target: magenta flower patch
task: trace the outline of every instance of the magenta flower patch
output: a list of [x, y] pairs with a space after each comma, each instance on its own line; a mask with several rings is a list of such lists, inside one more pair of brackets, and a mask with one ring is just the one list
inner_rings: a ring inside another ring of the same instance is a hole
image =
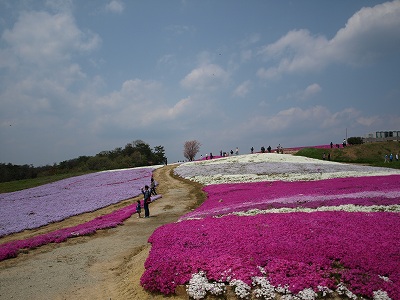
[[400, 244], [400, 215], [396, 213], [376, 213], [316, 212], [311, 213], [271, 214], [246, 217], [230, 216], [219, 218], [207, 218], [200, 220], [191, 220], [165, 225], [157, 229], [149, 240], [153, 245], [148, 259], [145, 264], [146, 270], [141, 279], [142, 285], [148, 290], [168, 294], [173, 293], [177, 285], [186, 284], [193, 273], [204, 271], [210, 280], [225, 282], [232, 279], [238, 279], [251, 284], [252, 277], [261, 275], [258, 267], [263, 267], [271, 284], [285, 286], [295, 293], [307, 288], [318, 290], [318, 286], [324, 286], [333, 289], [341, 281], [354, 293], [368, 297], [372, 297], [374, 291], [385, 290], [392, 299], [399, 299], [400, 291]]
[[269, 154], [236, 156], [213, 161], [182, 164], [175, 170], [176, 174], [188, 179], [203, 183], [207, 198], [201, 206], [180, 218], [178, 223], [166, 225], [156, 230], [149, 240], [153, 245], [145, 266], [146, 270], [141, 279], [141, 283], [146, 289], [167, 294], [174, 293], [176, 285], [187, 285], [187, 291], [191, 297], [199, 297], [215, 290], [220, 290], [220, 284], [235, 286], [235, 293], [242, 298], [252, 292], [254, 297], [274, 297], [275, 293], [298, 299], [310, 299], [335, 292], [353, 298], [357, 296], [380, 299], [400, 299], [400, 230], [400, 176], [397, 170], [324, 162], [285, 155]]
[[199, 207], [195, 210], [181, 217], [181, 220], [185, 219], [219, 215], [252, 209], [265, 209], [286, 207], [291, 208], [297, 207], [316, 208], [323, 206], [336, 206], [346, 204], [351, 204], [363, 206], [380, 205], [389, 205], [400, 204], [400, 175], [391, 175], [387, 176], [351, 177], [312, 181], [282, 182], [284, 181], [243, 183], [222, 184], [205, 186], [203, 190], [208, 194], [206, 201]]

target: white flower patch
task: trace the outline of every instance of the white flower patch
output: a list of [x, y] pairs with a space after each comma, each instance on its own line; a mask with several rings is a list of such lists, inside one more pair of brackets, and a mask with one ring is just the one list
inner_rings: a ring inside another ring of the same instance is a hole
[[306, 288], [298, 293], [297, 295], [300, 299], [307, 300], [314, 300], [318, 296], [317, 293], [314, 292], [313, 289], [309, 288]]
[[392, 282], [388, 277], [384, 276], [378, 275], [380, 279], [381, 279], [386, 282]]
[[[289, 154], [265, 153], [257, 153], [253, 154], [247, 154], [243, 155], [231, 156], [215, 159], [204, 160], [191, 162], [186, 164], [197, 164], [201, 165], [222, 164], [226, 163], [230, 164], [235, 163], [249, 163], [272, 162], [281, 162], [304, 163], [308, 163], [318, 161], [320, 161], [315, 159], [301, 156], [296, 156]], [[321, 164], [338, 164], [335, 162], [325, 160], [327, 161], [321, 161]]]
[[333, 293], [333, 291], [327, 287], [323, 286], [319, 286], [317, 287], [319, 292], [322, 293], [323, 298], [324, 297], [328, 295]]
[[208, 282], [206, 275], [203, 271], [198, 272], [200, 273], [193, 274], [187, 286], [187, 291], [188, 295], [194, 299], [200, 299], [204, 298], [207, 294], [208, 292], [214, 295], [219, 295], [224, 293], [225, 289], [225, 285], [222, 283], [213, 282], [213, 283]]
[[175, 169], [175, 173], [180, 176], [200, 183], [204, 185], [243, 182], [278, 181], [320, 180], [324, 179], [350, 177], [387, 175], [400, 174], [400, 170], [394, 169], [355, 165], [319, 160], [291, 155], [275, 154], [250, 154], [224, 158], [186, 163], [181, 165]]
[[[221, 278], [225, 278], [225, 279], [233, 289], [238, 299], [247, 299], [252, 298], [268, 300], [272, 300], [278, 298], [282, 300], [312, 300], [319, 299], [318, 296], [324, 297], [333, 295], [334, 291], [324, 286], [317, 286], [318, 291], [317, 292], [310, 288], [306, 288], [300, 291], [296, 294], [291, 292], [287, 286], [283, 287], [279, 285], [275, 286], [270, 283], [263, 268], [259, 267], [260, 270], [263, 276], [258, 276], [252, 277], [252, 284], [250, 286], [241, 280], [237, 279], [230, 279], [231, 269], [221, 274]], [[199, 273], [192, 274], [192, 276], [187, 287], [188, 296], [196, 300], [205, 298], [207, 294], [218, 295], [223, 295], [226, 291], [226, 287], [224, 283], [220, 282], [209, 282], [204, 271], [200, 271]], [[358, 299], [358, 297], [353, 293], [341, 282], [337, 285], [336, 292], [340, 296], [345, 296], [349, 299]], [[379, 290], [373, 292], [373, 300], [391, 300], [386, 291]]]
[[374, 291], [373, 294], [373, 299], [376, 300], [392, 300], [388, 295], [386, 291], [377, 290], [379, 291]]
[[268, 300], [274, 300], [276, 295], [274, 286], [270, 284], [270, 282], [264, 277], [260, 277], [256, 276], [258, 277], [253, 277], [252, 284], [256, 287], [253, 292], [256, 298], [260, 298]]
[[356, 300], [357, 298], [357, 296], [348, 289], [343, 283], [339, 283], [337, 286], [336, 292], [340, 295], [345, 295], [350, 299]]
[[368, 206], [361, 206], [350, 204], [346, 205], [332, 206], [324, 206], [313, 209], [314, 208], [304, 208], [300, 207], [292, 208], [278, 208], [262, 210], [258, 209], [253, 209], [246, 211], [230, 213], [226, 215], [250, 216], [261, 214], [278, 213], [284, 213], [305, 212], [309, 213], [313, 212], [332, 211], [360, 212], [367, 212], [365, 213], [374, 212], [400, 212], [400, 205], [396, 205], [382, 206], [378, 205]]
[[250, 295], [251, 289], [251, 287], [244, 282], [240, 280], [234, 280], [231, 280], [229, 284], [230, 286], [234, 287], [234, 291], [237, 296], [241, 299], [245, 299], [246, 298]]

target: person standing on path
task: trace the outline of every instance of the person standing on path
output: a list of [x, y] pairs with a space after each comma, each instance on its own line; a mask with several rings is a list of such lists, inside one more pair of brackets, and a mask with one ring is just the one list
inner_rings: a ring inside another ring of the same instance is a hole
[[137, 215], [138, 213], [138, 218], [141, 218], [141, 205], [140, 200], [137, 200], [136, 211]]
[[156, 183], [153, 177], [151, 177], [150, 193], [152, 195], [157, 195], [156, 188], [155, 190], [156, 184]]
[[144, 196], [144, 204], [145, 218], [149, 218], [150, 217], [149, 204], [151, 201], [151, 195], [149, 190], [149, 186], [147, 185], [145, 185], [144, 189], [142, 188], [141, 190]]

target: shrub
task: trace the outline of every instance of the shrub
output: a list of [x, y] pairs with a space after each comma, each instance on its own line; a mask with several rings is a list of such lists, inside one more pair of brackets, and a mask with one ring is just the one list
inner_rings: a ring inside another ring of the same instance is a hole
[[351, 137], [347, 139], [348, 144], [353, 145], [363, 144], [363, 138], [361, 137]]

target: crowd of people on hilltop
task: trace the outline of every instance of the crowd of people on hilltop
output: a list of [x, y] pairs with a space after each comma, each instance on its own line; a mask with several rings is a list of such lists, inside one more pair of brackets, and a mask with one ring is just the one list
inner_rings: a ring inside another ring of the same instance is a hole
[[[264, 146], [261, 147], [259, 152], [257, 153], [277, 153], [282, 154], [284, 153], [284, 149], [282, 145], [278, 143], [278, 146], [274, 149], [270, 146], [269, 145], [266, 149]], [[239, 150], [236, 146], [236, 150], [224, 151], [221, 150], [218, 157], [225, 157], [239, 154]], [[200, 160], [216, 158], [212, 153], [207, 154], [203, 156], [203, 155], [200, 156]], [[335, 145], [336, 148], [340, 148], [342, 146], [344, 149], [347, 145], [347, 142], [345, 138], [342, 143], [342, 145], [338, 144]], [[254, 147], [250, 147], [250, 152], [251, 154], [256, 153]], [[325, 154], [325, 158], [322, 159], [326, 159], [330, 160], [330, 153], [327, 154], [323, 153]], [[333, 142], [330, 142], [330, 148], [333, 148], [334, 146]]]
[[[237, 146], [235, 150], [225, 151], [220, 150], [219, 156], [214, 156], [212, 152], [201, 155], [199, 160], [206, 160], [215, 158], [226, 157], [235, 155], [239, 155], [239, 149]], [[256, 153], [276, 153], [283, 154], [284, 150], [283, 145], [279, 144], [274, 150], [270, 145], [266, 149], [263, 145], [260, 149], [260, 151], [256, 151], [253, 146], [249, 149], [251, 154]], [[325, 146], [332, 149], [335, 148], [346, 148], [348, 145], [346, 138], [345, 140], [344, 138], [341, 144], [337, 143], [335, 144], [331, 141], [329, 145]], [[385, 155], [384, 160], [385, 164], [387, 162], [398, 161], [399, 154], [398, 153], [394, 155], [391, 153]], [[331, 153], [327, 151], [322, 154], [322, 160], [331, 160]], [[291, 153], [292, 148], [288, 148], [286, 152]]]
[[[206, 160], [215, 158], [226, 157], [235, 155], [239, 155], [239, 149], [237, 146], [235, 150], [226, 151], [220, 150], [219, 156], [215, 156], [211, 153], [213, 152], [207, 153], [203, 156], [201, 153], [200, 157], [200, 160]], [[271, 152], [279, 153], [283, 153], [283, 147], [279, 144], [275, 150], [273, 150], [271, 146], [268, 146], [267, 149], [263, 146], [260, 148], [260, 152], [258, 153], [273, 153]], [[250, 147], [250, 152], [251, 154], [255, 153], [255, 151], [254, 147]]]

